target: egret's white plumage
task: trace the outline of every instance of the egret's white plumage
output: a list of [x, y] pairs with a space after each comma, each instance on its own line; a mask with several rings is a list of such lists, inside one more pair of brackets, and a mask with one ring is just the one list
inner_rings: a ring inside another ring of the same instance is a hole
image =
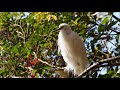
[[65, 23], [63, 23], [59, 25], [59, 29], [60, 31], [58, 37], [58, 51], [61, 51], [61, 53], [63, 57], [63, 58], [67, 65], [66, 68], [72, 70], [74, 70], [74, 73], [78, 75], [79, 74], [86, 68], [88, 64], [88, 60], [86, 56], [86, 50], [83, 43], [82, 39], [83, 38], [79, 36], [76, 32], [72, 31], [71, 27], [67, 24]]

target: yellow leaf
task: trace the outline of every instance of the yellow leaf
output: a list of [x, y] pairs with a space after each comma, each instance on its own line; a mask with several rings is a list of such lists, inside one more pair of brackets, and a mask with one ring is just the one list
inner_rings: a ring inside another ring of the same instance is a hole
[[45, 18], [49, 21], [51, 20], [55, 20], [56, 22], [57, 18], [55, 15], [49, 15]]
[[45, 17], [51, 13], [49, 12], [39, 12], [35, 13], [36, 20], [39, 22], [40, 22], [45, 18], [47, 18]]
[[95, 50], [98, 50], [98, 47], [96, 47]]

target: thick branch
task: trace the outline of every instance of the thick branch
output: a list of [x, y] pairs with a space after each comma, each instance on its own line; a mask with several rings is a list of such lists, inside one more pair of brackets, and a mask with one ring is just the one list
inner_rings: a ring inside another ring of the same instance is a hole
[[115, 61], [119, 59], [120, 61], [120, 56], [116, 56], [116, 57], [106, 59], [102, 60], [101, 60], [98, 62], [97, 62], [86, 69], [80, 74], [75, 78], [82, 78], [82, 76], [83, 76], [90, 71], [97, 68], [101, 66], [102, 64], [112, 62], [110, 61]]

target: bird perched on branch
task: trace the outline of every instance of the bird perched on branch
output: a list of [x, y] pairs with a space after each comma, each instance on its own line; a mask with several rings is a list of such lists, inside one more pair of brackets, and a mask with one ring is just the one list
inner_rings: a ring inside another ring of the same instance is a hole
[[60, 23], [58, 30], [60, 31], [58, 37], [58, 52], [62, 51], [61, 52], [61, 53], [63, 57], [63, 58], [67, 65], [66, 64], [65, 70], [70, 71], [70, 70], [74, 71], [74, 74], [77, 75], [79, 74], [87, 68], [88, 63], [88, 59], [87, 59], [85, 46], [84, 46], [82, 37], [79, 36], [76, 32], [72, 31], [71, 27], [67, 24], [66, 23], [62, 23], [61, 25]]

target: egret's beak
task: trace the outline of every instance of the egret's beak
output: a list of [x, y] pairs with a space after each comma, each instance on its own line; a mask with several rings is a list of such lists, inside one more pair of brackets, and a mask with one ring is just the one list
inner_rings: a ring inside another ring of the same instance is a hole
[[57, 28], [57, 30], [61, 30], [61, 28]]
[[61, 30], [64, 26], [60, 27], [56, 30]]

